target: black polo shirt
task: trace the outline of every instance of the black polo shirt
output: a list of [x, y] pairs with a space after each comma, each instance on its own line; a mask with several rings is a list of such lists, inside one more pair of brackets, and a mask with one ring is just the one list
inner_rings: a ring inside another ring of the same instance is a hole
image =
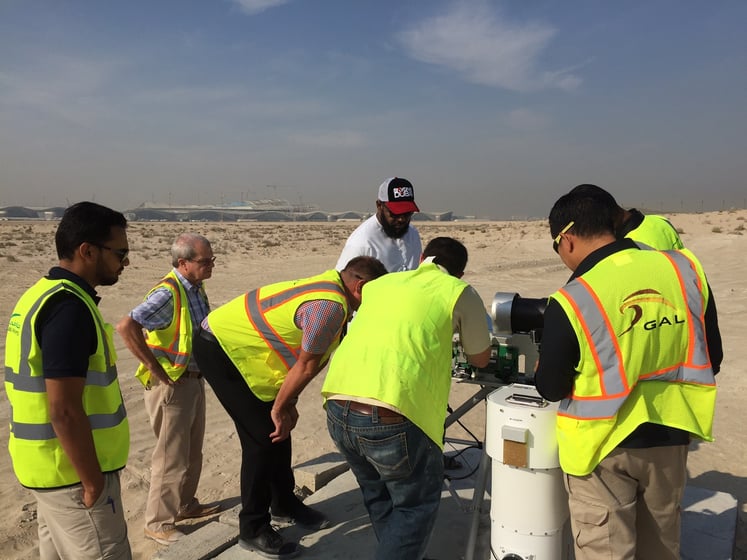
[[[67, 291], [60, 291], [49, 298], [37, 316], [35, 328], [37, 339], [41, 349], [43, 373], [45, 378], [86, 377], [90, 356], [96, 352], [97, 344], [97, 334], [95, 322], [87, 305], [77, 296]], [[94, 289], [84, 280], [75, 274], [61, 267], [53, 267], [46, 277], [53, 280], [65, 279], [78, 285], [91, 296], [97, 305], [100, 300]]]

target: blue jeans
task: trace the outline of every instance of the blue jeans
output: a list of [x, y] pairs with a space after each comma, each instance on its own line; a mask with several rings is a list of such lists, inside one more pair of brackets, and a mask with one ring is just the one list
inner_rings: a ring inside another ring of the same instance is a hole
[[443, 482], [443, 463], [442, 450], [414, 424], [408, 420], [393, 424], [381, 422], [374, 408], [374, 415], [360, 414], [330, 399], [327, 403], [327, 423], [330, 436], [349, 464], [357, 480], [378, 541], [375, 560], [419, 560], [423, 557], [437, 516]]

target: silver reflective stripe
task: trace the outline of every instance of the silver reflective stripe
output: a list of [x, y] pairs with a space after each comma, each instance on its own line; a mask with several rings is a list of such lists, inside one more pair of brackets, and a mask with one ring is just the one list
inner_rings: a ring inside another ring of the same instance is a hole
[[248, 293], [246, 297], [246, 306], [251, 319], [260, 334], [272, 350], [278, 354], [289, 369], [295, 363], [296, 357], [291, 347], [286, 344], [284, 340], [280, 338], [265, 318], [264, 313], [298, 296], [311, 291], [333, 291], [343, 296], [345, 295], [343, 288], [334, 282], [322, 281], [293, 287], [258, 301], [258, 289]]
[[[609, 330], [609, 320], [602, 306], [598, 305], [591, 289], [582, 279], [578, 279], [562, 289], [570, 300], [576, 302], [580, 313], [579, 318], [590, 341], [593, 352], [598, 358], [598, 364], [604, 374], [600, 380], [603, 394], [612, 396], [628, 392], [626, 373], [623, 369], [622, 357], [618, 353], [616, 343], [617, 338], [613, 332]], [[598, 326], [590, 332], [588, 326], [593, 325]]]
[[[41, 424], [35, 424], [23, 423], [11, 421], [10, 430], [16, 439], [32, 440], [36, 441], [53, 439], [57, 437], [51, 423]], [[118, 426], [126, 417], [126, 411], [122, 402], [116, 412], [109, 414], [92, 414], [88, 416], [92, 430], [111, 428]]]
[[[42, 376], [31, 376], [14, 373], [11, 368], [6, 366], [5, 371], [5, 381], [8, 382], [13, 386], [14, 390], [32, 393], [42, 393], [46, 392], [45, 378]], [[117, 377], [117, 368], [109, 365], [107, 373], [88, 370], [85, 384], [89, 386], [96, 386], [105, 387], [110, 385]]]
[[189, 361], [189, 355], [180, 354], [179, 352], [173, 352], [160, 348], [156, 348], [149, 346], [150, 349], [153, 353], [156, 358], [162, 357], [169, 361], [169, 362], [175, 366], [180, 366], [187, 365]]
[[[177, 346], [177, 351], [170, 348], [157, 347], [149, 345], [150, 349], [156, 358], [165, 358], [171, 364], [176, 367], [186, 366], [189, 362], [191, 356], [180, 353], [178, 349], [179, 332], [177, 332], [176, 337], [171, 344]], [[166, 276], [152, 291], [154, 291], [160, 287], [165, 285], [171, 288], [174, 293], [173, 299], [174, 311], [174, 317], [178, 320], [182, 304], [181, 299], [181, 288], [183, 288], [174, 278]]]
[[31, 322], [44, 301], [50, 296], [55, 293], [65, 289], [64, 284], [57, 284], [40, 296], [34, 304], [29, 310], [24, 319], [24, 323], [21, 329], [21, 348], [19, 364], [19, 370], [18, 374], [24, 376], [31, 376], [30, 366], [27, 359], [30, 354], [30, 350], [32, 345], [32, 338], [33, 330], [31, 327]]
[[[21, 331], [21, 349], [18, 375], [32, 377], [29, 363], [27, 358], [30, 354], [32, 343], [32, 333], [31, 322], [42, 303], [50, 296], [59, 291], [66, 289], [75, 295], [79, 297], [78, 293], [72, 289], [68, 289], [64, 284], [58, 284], [40, 296], [31, 308], [24, 319], [24, 324]], [[101, 386], [108, 386], [116, 377], [117, 373], [115, 365], [111, 365], [111, 351], [103, 320], [97, 310], [90, 309], [97, 327], [101, 333], [101, 337], [104, 345], [105, 361], [107, 365], [107, 374], [102, 374], [97, 371], [97, 375], [105, 375], [112, 376], [108, 381], [104, 380], [92, 379], [90, 383], [87, 376], [86, 384]], [[89, 308], [88, 303], [83, 300]]]
[[[261, 300], [261, 305], [262, 313], [300, 295], [310, 291], [333, 291], [345, 296], [344, 291], [337, 283], [326, 281], [315, 282], [315, 283], [297, 286], [270, 296]], [[255, 290], [249, 294], [256, 294], [257, 290]], [[253, 297], [256, 301], [256, 296]]]
[[[631, 390], [626, 388], [627, 377], [622, 369], [622, 357], [618, 355], [616, 348], [616, 335], [609, 330], [603, 308], [597, 305], [591, 289], [580, 277], [561, 289], [569, 301], [574, 302], [580, 314], [579, 318], [591, 342], [593, 351], [598, 357], [603, 395], [596, 397], [566, 398], [561, 401], [559, 411], [564, 415], [580, 418], [610, 418], [619, 410]], [[715, 382], [712, 370], [709, 366], [703, 318], [704, 312], [704, 300], [700, 286], [700, 279], [690, 260], [678, 251], [661, 252], [668, 257], [683, 283], [683, 294], [688, 306], [690, 323], [693, 327], [693, 336], [688, 332], [689, 341], [687, 362], [666, 371], [639, 377], [638, 382], [653, 381], [664, 381], [685, 382], [709, 385]], [[589, 333], [589, 324], [600, 326]]]
[[[675, 268], [679, 270], [683, 282], [693, 327], [693, 340], [691, 340], [690, 354], [687, 361], [694, 366], [708, 366], [709, 364], [704, 323], [705, 305], [702, 289], [700, 285], [701, 280], [691, 261], [681, 252], [673, 250], [664, 252], [666, 256], [672, 260]], [[695, 382], [703, 382], [696, 379]]]
[[[93, 307], [74, 289], [60, 282], [41, 295], [26, 314], [21, 332], [21, 349], [18, 369], [18, 373], [13, 372], [11, 368], [6, 367], [4, 379], [13, 385], [14, 390], [31, 393], [46, 393], [46, 388], [44, 375], [35, 376], [31, 375], [31, 368], [28, 360], [33, 342], [33, 331], [31, 323], [42, 304], [52, 295], [62, 290], [66, 290], [80, 298], [89, 309], [99, 332], [104, 349], [106, 372], [87, 370], [85, 386], [107, 387], [117, 380], [117, 370], [111, 359], [111, 350], [108, 335], [98, 309]], [[39, 424], [18, 423], [11, 420], [11, 430], [16, 438], [39, 440], [56, 438], [51, 423]], [[112, 427], [118, 425], [126, 416], [124, 405], [120, 404], [119, 409], [111, 414], [100, 414], [88, 415], [93, 429], [100, 427]]]
[[568, 416], [591, 419], [598, 418], [611, 418], [619, 409], [629, 394], [627, 394], [614, 398], [597, 398], [597, 400], [580, 400], [564, 398], [559, 405], [559, 412], [562, 412], [564, 416]]

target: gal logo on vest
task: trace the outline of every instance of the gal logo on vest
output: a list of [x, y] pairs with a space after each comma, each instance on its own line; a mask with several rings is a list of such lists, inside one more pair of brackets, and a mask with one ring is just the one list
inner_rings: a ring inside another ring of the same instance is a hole
[[686, 321], [678, 316], [676, 312], [676, 306], [670, 302], [659, 292], [653, 289], [644, 289], [632, 293], [625, 298], [620, 308], [620, 313], [624, 314], [628, 309], [632, 309], [634, 313], [630, 326], [617, 336], [621, 336], [632, 330], [636, 324], [640, 323], [644, 313], [642, 304], [652, 303], [658, 306], [663, 306], [675, 310], [672, 317], [665, 315], [654, 319], [648, 320], [643, 323], [643, 328], [649, 331], [660, 327], [684, 324]]

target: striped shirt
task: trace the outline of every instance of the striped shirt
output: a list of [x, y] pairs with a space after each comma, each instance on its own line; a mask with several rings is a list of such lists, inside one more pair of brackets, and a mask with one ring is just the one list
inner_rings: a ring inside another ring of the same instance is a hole
[[324, 354], [338, 336], [346, 320], [344, 307], [340, 303], [328, 300], [311, 300], [299, 306], [294, 317], [296, 326], [303, 331], [302, 343], [301, 347], [304, 351], [314, 354]]

